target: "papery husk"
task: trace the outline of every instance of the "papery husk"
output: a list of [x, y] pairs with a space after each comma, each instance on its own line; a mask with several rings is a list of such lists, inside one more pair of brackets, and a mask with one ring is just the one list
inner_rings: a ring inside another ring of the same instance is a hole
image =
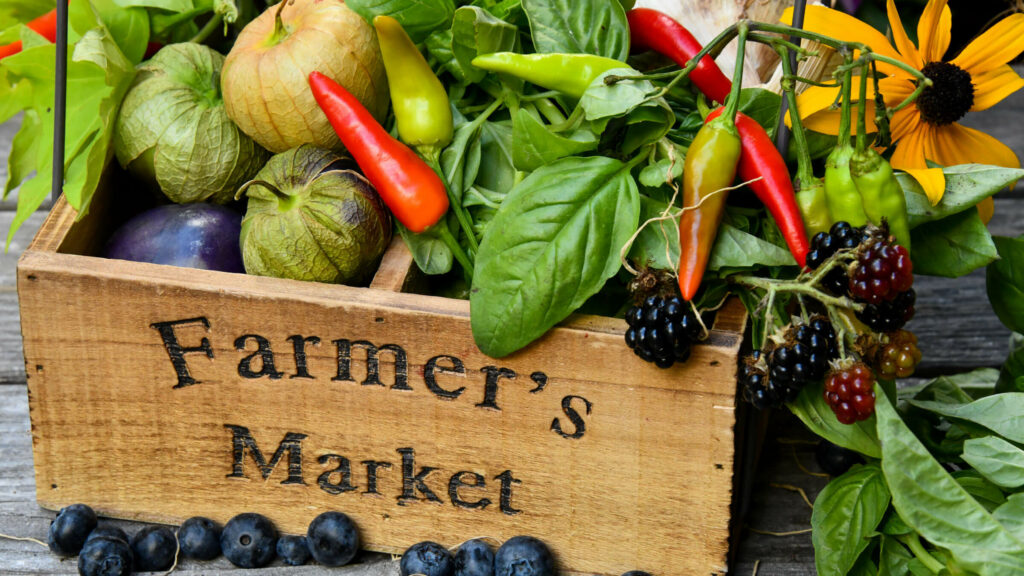
[[228, 114], [243, 131], [271, 152], [281, 152], [308, 142], [325, 148], [340, 149], [341, 143], [326, 117], [317, 105], [308, 85], [309, 73], [318, 71], [345, 87], [380, 121], [384, 119], [389, 103], [387, 79], [373, 28], [339, 0], [292, 0], [280, 13], [287, 34], [275, 44], [268, 44], [273, 35], [279, 4], [272, 6], [243, 29], [227, 57], [222, 75], [222, 89]]

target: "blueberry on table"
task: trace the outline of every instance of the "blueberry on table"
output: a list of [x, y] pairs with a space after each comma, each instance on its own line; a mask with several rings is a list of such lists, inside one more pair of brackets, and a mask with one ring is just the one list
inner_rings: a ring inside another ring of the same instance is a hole
[[83, 504], [74, 504], [61, 509], [49, 526], [48, 535], [48, 546], [53, 553], [63, 556], [72, 556], [78, 554], [90, 533], [97, 525], [97, 518], [94, 511], [88, 506]]
[[352, 520], [344, 513], [333, 511], [328, 511], [317, 516], [310, 524], [307, 531], [307, 537], [310, 551], [314, 559], [320, 564], [331, 567], [344, 565], [352, 560], [359, 548], [359, 538], [356, 526]]
[[640, 570], [632, 570], [623, 574], [622, 576], [652, 576], [648, 573]]
[[221, 555], [221, 547], [220, 540], [222, 528], [219, 524], [208, 518], [202, 517], [193, 517], [186, 520], [178, 530], [178, 539], [181, 552], [185, 557], [201, 560], [211, 560]]
[[118, 527], [110, 525], [101, 525], [92, 530], [86, 540], [87, 543], [94, 539], [103, 537], [104, 538], [118, 539], [128, 543], [130, 540], [126, 532]]
[[133, 567], [133, 557], [132, 552], [127, 542], [119, 538], [100, 536], [88, 540], [78, 556], [78, 571], [80, 576], [126, 576], [132, 573]]
[[400, 562], [400, 576], [408, 576], [421, 574], [425, 576], [452, 576], [454, 565], [453, 557], [444, 546], [432, 541], [425, 541], [414, 544], [405, 551]]
[[223, 529], [220, 540], [222, 552], [229, 561], [236, 566], [243, 568], [257, 568], [264, 567], [275, 558], [278, 533], [272, 522], [264, 516], [256, 513], [242, 513], [229, 520]]
[[517, 536], [510, 539], [500, 546], [495, 556], [495, 576], [556, 576], [554, 558], [548, 547], [539, 539], [529, 536]]
[[131, 538], [130, 546], [133, 554], [136, 571], [159, 571], [168, 570], [173, 564], [178, 548], [178, 544], [174, 534], [170, 529], [164, 526], [145, 526]]
[[819, 466], [823, 471], [831, 476], [839, 476], [843, 474], [855, 464], [864, 462], [861, 456], [856, 452], [834, 444], [826, 440], [821, 440], [817, 446], [815, 452], [815, 457]]
[[276, 548], [277, 554], [287, 565], [296, 566], [300, 566], [306, 564], [309, 560], [311, 556], [307, 538], [305, 536], [287, 535], [283, 535], [278, 540]]
[[494, 576], [494, 552], [487, 543], [479, 539], [475, 539], [463, 543], [458, 549], [454, 556], [454, 576]]

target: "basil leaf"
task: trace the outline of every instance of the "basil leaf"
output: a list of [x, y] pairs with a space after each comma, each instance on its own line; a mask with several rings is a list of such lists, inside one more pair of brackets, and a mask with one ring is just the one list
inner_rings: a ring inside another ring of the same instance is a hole
[[964, 420], [987, 428], [1013, 442], [1024, 443], [1024, 393], [1006, 392], [985, 397], [966, 404], [954, 405], [932, 401], [908, 400], [911, 405], [946, 417]]
[[604, 80], [606, 76], [633, 76], [641, 73], [625, 65], [621, 68], [614, 68], [603, 73], [590, 84], [579, 101], [579, 107], [583, 109], [586, 119], [591, 121], [623, 116], [647, 101], [648, 96], [655, 91], [654, 85], [648, 80], [643, 79], [633, 80], [623, 80], [610, 85], [606, 84]]
[[941, 220], [921, 225], [911, 231], [913, 249], [911, 256], [915, 273], [946, 277], [960, 277], [992, 262], [999, 257], [991, 236], [975, 209], [958, 213]]
[[513, 163], [517, 169], [529, 172], [560, 158], [577, 155], [597, 148], [599, 142], [597, 136], [588, 129], [583, 128], [564, 135], [552, 132], [543, 123], [524, 108], [520, 108], [513, 120], [513, 137], [516, 144], [513, 150]]
[[1016, 488], [1024, 486], [1024, 450], [998, 437], [988, 436], [988, 437], [967, 439], [964, 444], [963, 459], [982, 475], [993, 483], [1004, 488]]
[[144, 8], [127, 8], [120, 6], [113, 0], [89, 0], [85, 2], [76, 2], [69, 4], [69, 24], [75, 33], [80, 37], [99, 24], [105, 27], [126, 58], [134, 64], [141, 62], [146, 51], [150, 33], [150, 23], [148, 14]]
[[455, 11], [454, 0], [346, 0], [345, 4], [368, 22], [372, 22], [375, 16], [383, 14], [395, 18], [402, 26], [414, 43], [421, 43], [434, 31], [449, 28]]
[[629, 53], [629, 30], [625, 12], [619, 3], [605, 0], [522, 0], [522, 6], [528, 19], [533, 40], [538, 53], [587, 53], [624, 61]]
[[876, 406], [877, 429], [882, 448], [882, 469], [891, 492], [893, 505], [904, 521], [930, 542], [951, 552], [959, 565], [982, 576], [1019, 574], [1024, 572], [1024, 540], [1016, 538], [944, 470], [906, 426], [885, 394], [878, 394]]
[[727, 268], [753, 268], [759, 266], [769, 267], [788, 266], [795, 266], [796, 262], [788, 250], [749, 234], [727, 224], [722, 224], [719, 229], [708, 265], [708, 270], [717, 270]]
[[482, 8], [471, 6], [462, 6], [455, 11], [451, 29], [452, 33], [451, 47], [455, 57], [471, 82], [479, 82], [487, 75], [486, 71], [472, 66], [471, 61], [479, 55], [505, 51], [513, 51], [517, 45], [518, 31], [516, 27], [493, 16]]
[[628, 165], [608, 157], [570, 158], [554, 161], [532, 173], [511, 191], [485, 232], [477, 258], [470, 299], [472, 330], [477, 346], [488, 356], [503, 357], [527, 345], [574, 311], [601, 288], [620, 268], [619, 251], [636, 229], [639, 215], [639, 194]]
[[993, 309], [1002, 323], [1015, 332], [1024, 333], [1024, 236], [1016, 238], [997, 237], [993, 238], [1000, 259], [989, 265], [986, 271], [986, 282], [988, 296]]
[[796, 399], [788, 405], [791, 412], [795, 415], [814, 433], [835, 444], [873, 458], [881, 457], [882, 452], [879, 446], [879, 441], [875, 428], [874, 416], [851, 425], [841, 424], [823, 398], [823, 384], [817, 383], [804, 386]]
[[965, 164], [942, 168], [946, 181], [946, 187], [942, 198], [937, 205], [932, 206], [922, 188], [913, 177], [906, 173], [897, 173], [897, 178], [905, 194], [910, 227], [914, 228], [924, 223], [942, 219], [973, 207], [979, 202], [1001, 190], [1024, 176], [1024, 170], [977, 164]]
[[1019, 535], [1024, 534], [1024, 493], [1019, 493], [1008, 496], [1006, 502], [993, 512], [994, 518], [1002, 524], [1008, 530], [1015, 534]]
[[985, 478], [975, 470], [960, 470], [952, 473], [951, 476], [980, 504], [989, 512], [993, 511], [1005, 502], [1005, 497], [1001, 490], [994, 484]]
[[1001, 368], [995, 388], [995, 392], [1024, 392], [1024, 334], [1014, 333], [1011, 337], [1011, 352]]
[[452, 268], [454, 255], [451, 250], [439, 236], [435, 230], [428, 230], [419, 234], [413, 233], [396, 221], [396, 227], [413, 256], [414, 260], [421, 271], [428, 275], [436, 275], [448, 273]]
[[480, 169], [474, 179], [475, 184], [500, 194], [510, 193], [517, 180], [517, 171], [513, 162], [515, 146], [513, 128], [506, 122], [485, 122], [481, 129], [481, 150]]
[[621, 153], [627, 155], [633, 153], [643, 146], [658, 141], [667, 134], [674, 121], [674, 114], [669, 106], [663, 100], [659, 100], [645, 104], [634, 109], [627, 114], [623, 122], [625, 130], [619, 148]]
[[116, 5], [122, 8], [142, 7], [143, 8], [156, 8], [177, 13], [186, 12], [195, 9], [192, 0], [112, 0]]
[[54, 4], [53, 0], [5, 0], [0, 6], [0, 30], [5, 30], [10, 27], [25, 23], [54, 9]]
[[905, 548], [897, 539], [890, 536], [882, 536], [881, 540], [878, 576], [934, 576], [933, 572], [926, 567]]
[[979, 368], [967, 373], [941, 376], [921, 386], [901, 388], [899, 392], [899, 399], [911, 398], [926, 401], [932, 400], [950, 404], [963, 404], [971, 402], [977, 397], [984, 396], [991, 392], [998, 376], [998, 371], [991, 368]]
[[890, 497], [881, 469], [875, 463], [862, 466], [855, 466], [841, 476], [830, 481], [815, 499], [811, 522], [816, 568], [819, 574], [847, 574], [865, 549], [888, 508]]

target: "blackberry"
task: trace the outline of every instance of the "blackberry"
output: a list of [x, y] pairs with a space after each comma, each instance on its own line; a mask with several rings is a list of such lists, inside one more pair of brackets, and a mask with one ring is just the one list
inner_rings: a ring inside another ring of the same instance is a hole
[[913, 316], [915, 311], [916, 293], [912, 288], [896, 295], [895, 299], [888, 301], [884, 301], [878, 304], [867, 304], [863, 310], [856, 313], [856, 317], [875, 332], [889, 332], [901, 329]]
[[910, 289], [913, 283], [912, 264], [909, 254], [905, 247], [893, 244], [889, 239], [876, 238], [860, 250], [857, 261], [850, 273], [849, 288], [850, 293], [856, 300], [875, 305], [891, 300]]
[[[859, 246], [864, 236], [863, 228], [857, 228], [843, 221], [834, 224], [828, 232], [821, 232], [814, 236], [811, 243], [811, 251], [807, 254], [806, 263], [811, 270], [816, 269], [841, 249], [854, 249]], [[836, 266], [829, 271], [822, 280], [822, 287], [836, 296], [844, 296], [848, 294], [849, 282], [846, 266]]]
[[866, 419], [874, 413], [875, 405], [875, 396], [873, 388], [875, 381], [874, 375], [866, 365], [860, 362], [855, 362], [836, 369], [829, 373], [825, 383], [824, 394], [826, 401], [833, 411], [840, 423], [849, 424]]
[[760, 351], [755, 351], [741, 363], [739, 378], [745, 392], [745, 397], [759, 410], [780, 406], [782, 401], [774, 387], [771, 387], [764, 363], [760, 361], [762, 355]]
[[771, 355], [769, 376], [773, 386], [778, 389], [783, 402], [793, 401], [805, 384], [822, 379], [828, 368], [828, 364], [837, 354], [836, 333], [830, 322], [822, 316], [812, 318], [807, 324], [791, 327], [786, 344], [776, 348]]
[[922, 357], [921, 351], [917, 346], [917, 338], [913, 333], [905, 330], [898, 330], [885, 336], [885, 342], [879, 347], [874, 355], [873, 366], [880, 378], [888, 380], [899, 378], [905, 378], [911, 376]]
[[693, 344], [700, 339], [703, 333], [703, 327], [692, 306], [677, 295], [668, 297], [656, 296], [648, 296], [641, 305], [629, 307], [625, 317], [628, 327], [625, 336], [626, 343], [637, 356], [662, 368], [669, 368], [676, 362], [683, 362], [689, 357]]

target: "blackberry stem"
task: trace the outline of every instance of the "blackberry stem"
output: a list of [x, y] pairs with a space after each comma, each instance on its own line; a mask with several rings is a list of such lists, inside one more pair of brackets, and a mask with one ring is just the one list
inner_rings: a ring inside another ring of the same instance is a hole
[[847, 297], [836, 297], [825, 293], [814, 286], [829, 266], [822, 266], [809, 281], [773, 279], [753, 276], [737, 275], [729, 277], [729, 281], [746, 286], [766, 290], [788, 292], [795, 294], [804, 294], [812, 297], [828, 307], [833, 307], [849, 309], [856, 311], [862, 311], [865, 304], [857, 303]]

